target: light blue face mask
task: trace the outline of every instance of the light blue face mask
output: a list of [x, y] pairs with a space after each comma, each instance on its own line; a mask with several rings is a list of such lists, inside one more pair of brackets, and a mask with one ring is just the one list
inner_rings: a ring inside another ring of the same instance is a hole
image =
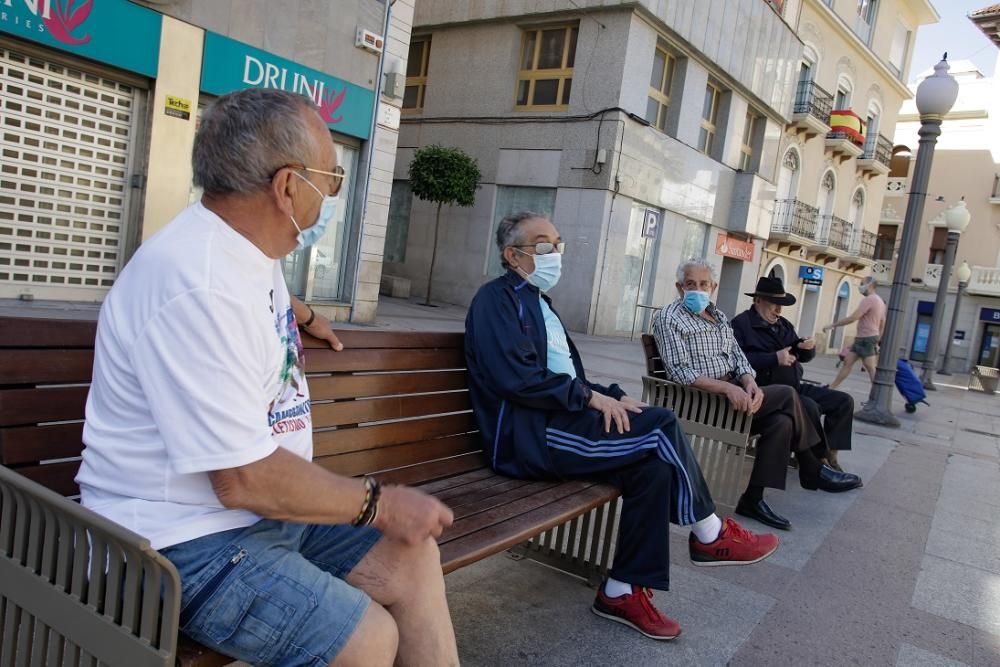
[[310, 181], [296, 172], [293, 172], [319, 194], [323, 198], [316, 222], [303, 231], [294, 218], [290, 216], [293, 224], [298, 232], [297, 238], [298, 244], [297, 249], [308, 247], [320, 240], [324, 234], [328, 224], [335, 217], [338, 196], [334, 195], [324, 196], [321, 190]]
[[[526, 280], [543, 292], [547, 292], [553, 288], [558, 282], [561, 275], [561, 263], [562, 255], [558, 252], [551, 252], [551, 253], [540, 255], [533, 255], [535, 267], [533, 272], [525, 275]], [[523, 254], [529, 254], [519, 250]]]
[[710, 296], [708, 292], [693, 290], [689, 290], [684, 293], [683, 303], [692, 313], [699, 314], [706, 309], [710, 302]]

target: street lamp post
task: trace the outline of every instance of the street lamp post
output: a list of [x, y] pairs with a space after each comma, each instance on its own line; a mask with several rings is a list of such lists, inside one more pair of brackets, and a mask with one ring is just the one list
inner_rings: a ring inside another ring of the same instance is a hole
[[967, 262], [964, 262], [956, 271], [956, 276], [958, 280], [958, 285], [949, 333], [949, 337], [946, 342], [944, 359], [942, 361], [941, 368], [937, 371], [939, 375], [951, 375], [949, 368], [956, 330], [961, 299], [963, 291], [967, 288], [972, 272]]
[[901, 422], [892, 414], [891, 405], [898, 352], [897, 346], [907, 300], [914, 256], [926, 195], [935, 146], [944, 115], [951, 109], [958, 95], [958, 82], [948, 74], [949, 67], [945, 57], [935, 67], [935, 73], [922, 81], [916, 91], [916, 105], [920, 116], [919, 145], [903, 227], [899, 253], [894, 272], [893, 282], [875, 375], [868, 401], [856, 415], [857, 419], [871, 423], [898, 427]]
[[921, 380], [925, 389], [936, 390], [933, 381], [933, 374], [938, 361], [939, 351], [938, 341], [943, 320], [951, 271], [954, 261], [960, 236], [969, 223], [970, 215], [963, 200], [946, 211], [944, 217], [948, 229], [944, 261], [942, 267], [928, 340], [926, 357], [923, 363], [923, 368]]

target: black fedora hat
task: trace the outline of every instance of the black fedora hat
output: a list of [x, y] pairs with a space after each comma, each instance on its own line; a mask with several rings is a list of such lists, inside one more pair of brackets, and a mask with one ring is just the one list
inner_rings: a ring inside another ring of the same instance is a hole
[[781, 280], [777, 278], [761, 277], [758, 281], [755, 291], [751, 293], [745, 293], [747, 296], [758, 297], [782, 306], [789, 306], [796, 303], [796, 299], [794, 295], [785, 292], [783, 285]]

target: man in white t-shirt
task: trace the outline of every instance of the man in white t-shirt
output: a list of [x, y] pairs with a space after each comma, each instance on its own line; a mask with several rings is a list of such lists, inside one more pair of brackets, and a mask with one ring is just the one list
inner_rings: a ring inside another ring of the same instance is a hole
[[182, 583], [181, 629], [190, 637], [229, 656], [262, 665], [389, 665], [395, 662], [435, 665], [458, 664], [435, 538], [453, 521], [450, 509], [420, 491], [338, 476], [312, 463], [312, 421], [298, 322], [340, 349], [327, 321], [287, 293], [279, 258], [320, 238], [334, 211], [343, 176], [328, 129], [308, 98], [276, 90], [251, 89], [223, 96], [207, 110], [196, 138], [193, 158], [194, 182], [205, 190], [201, 201], [185, 210], [137, 251], [104, 301], [99, 320], [93, 379], [87, 403], [83, 460], [78, 477], [83, 505], [146, 537], [179, 569]]

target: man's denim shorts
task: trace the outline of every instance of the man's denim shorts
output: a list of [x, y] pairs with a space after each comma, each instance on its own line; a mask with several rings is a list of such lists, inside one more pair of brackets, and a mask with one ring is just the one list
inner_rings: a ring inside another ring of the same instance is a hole
[[191, 638], [222, 653], [256, 665], [296, 665], [326, 667], [344, 647], [369, 606], [367, 594], [343, 581], [382, 536], [372, 528], [284, 523], [265, 519], [251, 526], [212, 534], [160, 550], [178, 568], [182, 584], [181, 630]]

